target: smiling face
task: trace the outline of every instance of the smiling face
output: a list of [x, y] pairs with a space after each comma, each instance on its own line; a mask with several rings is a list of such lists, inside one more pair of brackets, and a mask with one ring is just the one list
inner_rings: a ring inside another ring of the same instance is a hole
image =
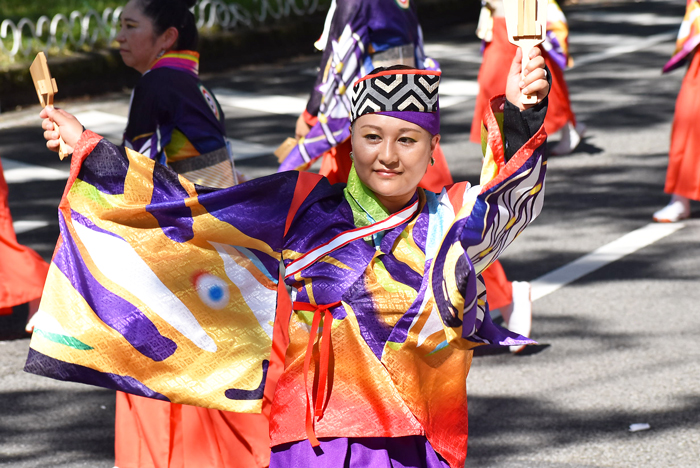
[[415, 124], [392, 117], [376, 114], [367, 114], [358, 118], [353, 125], [352, 142], [355, 169], [361, 181], [374, 192], [381, 203], [392, 213], [401, 209], [409, 202], [422, 178], [425, 174], [433, 152], [440, 139], [440, 135], [433, 136], [426, 130]]
[[126, 5], [121, 15], [121, 29], [116, 38], [120, 46], [120, 53], [125, 64], [143, 74], [149, 69], [160, 53], [169, 50], [177, 40], [178, 33], [176, 28], [170, 28], [161, 34], [157, 36], [152, 19], [145, 15], [138, 0], [130, 0]]

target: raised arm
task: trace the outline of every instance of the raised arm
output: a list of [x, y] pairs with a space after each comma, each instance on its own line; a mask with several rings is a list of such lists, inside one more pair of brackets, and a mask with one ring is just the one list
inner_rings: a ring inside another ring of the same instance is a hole
[[[486, 291], [480, 273], [492, 263], [540, 212], [543, 202], [546, 165], [545, 151], [546, 137], [543, 126], [547, 103], [546, 96], [549, 86], [545, 78], [543, 61], [537, 50], [532, 61], [529, 75], [521, 82], [519, 56], [514, 60], [507, 91], [508, 99], [504, 96], [494, 96], [484, 116], [482, 133], [484, 156], [480, 185], [472, 187], [458, 184], [443, 192], [457, 212], [431, 264], [431, 288], [450, 341], [453, 345], [472, 347], [482, 343], [493, 343], [505, 345], [527, 344], [532, 342], [493, 325], [488, 314]], [[540, 103], [526, 108], [519, 101], [520, 91], [526, 94], [538, 94]]]

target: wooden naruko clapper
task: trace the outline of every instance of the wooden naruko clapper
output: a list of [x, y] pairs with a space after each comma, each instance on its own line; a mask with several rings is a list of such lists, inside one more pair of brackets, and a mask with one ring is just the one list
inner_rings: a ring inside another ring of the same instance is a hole
[[[51, 76], [46, 57], [43, 52], [39, 52], [30, 67], [30, 72], [40, 103], [42, 107], [53, 107], [54, 97], [58, 90], [56, 81]], [[68, 154], [66, 145], [62, 138], [60, 138], [59, 156], [62, 161]], [[54, 122], [54, 130], [59, 132], [58, 126]]]
[[[524, 77], [524, 72], [529, 60], [529, 54], [532, 49], [537, 46], [545, 40], [547, 21], [546, 15], [548, 6], [548, 0], [503, 0], [505, 12], [507, 30], [509, 41], [513, 44], [521, 48], [523, 57], [522, 64], [522, 71]], [[522, 95], [522, 102], [525, 104], [534, 104], [538, 101], [536, 95]]]

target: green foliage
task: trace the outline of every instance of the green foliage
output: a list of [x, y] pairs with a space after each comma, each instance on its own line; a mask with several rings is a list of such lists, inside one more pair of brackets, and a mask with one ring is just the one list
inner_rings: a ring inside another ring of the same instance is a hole
[[[121, 0], [0, 0], [0, 21], [4, 19], [18, 20], [23, 17], [26, 17], [34, 20], [43, 15], [51, 17], [60, 13], [66, 15], [70, 14], [74, 10], [85, 12], [91, 9], [101, 12], [108, 7], [114, 8], [125, 5], [126, 1]], [[256, 0], [224, 0], [228, 3], [237, 3], [246, 9], [253, 10], [257, 7], [259, 8], [260, 2]], [[269, 2], [275, 10], [277, 6], [276, 0], [270, 0]], [[320, 5], [325, 5], [330, 4], [330, 0], [320, 0]], [[298, 5], [303, 4], [299, 0]]]

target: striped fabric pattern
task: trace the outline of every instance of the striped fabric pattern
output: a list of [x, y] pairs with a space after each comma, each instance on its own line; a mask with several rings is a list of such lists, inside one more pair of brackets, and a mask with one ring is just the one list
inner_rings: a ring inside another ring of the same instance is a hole
[[199, 75], [199, 53], [194, 51], [178, 51], [174, 52], [168, 52], [156, 60], [150, 68], [152, 70], [164, 67], [176, 69], [186, 72], [196, 77]]

